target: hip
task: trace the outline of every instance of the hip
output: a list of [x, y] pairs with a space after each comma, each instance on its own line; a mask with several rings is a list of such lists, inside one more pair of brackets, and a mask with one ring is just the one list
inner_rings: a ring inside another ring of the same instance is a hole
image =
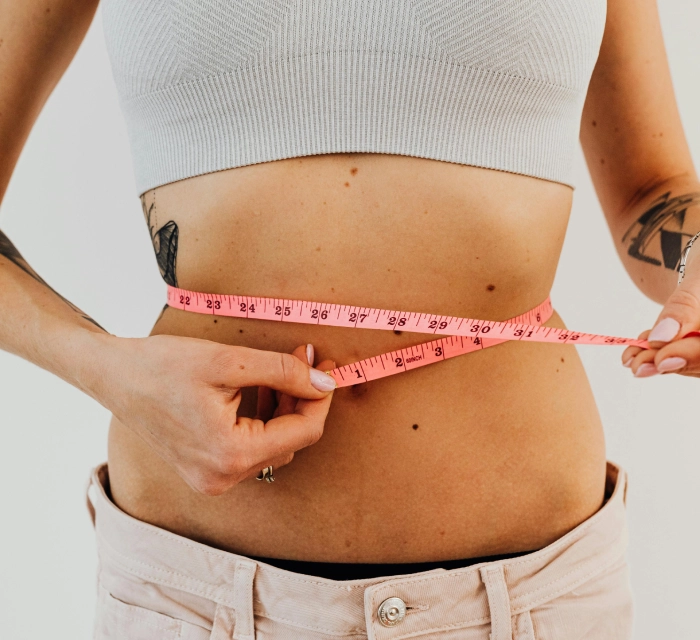
[[575, 628], [577, 637], [601, 640], [627, 640], [631, 637], [632, 603], [625, 553], [627, 538], [625, 511], [626, 473], [608, 462], [605, 478], [605, 504], [578, 526], [540, 550], [514, 558], [481, 563], [455, 570], [437, 569], [425, 572], [342, 582], [290, 572], [250, 558], [220, 550], [181, 537], [135, 519], [120, 511], [108, 497], [109, 482], [105, 465], [97, 469], [92, 478], [92, 508], [95, 513], [100, 561], [99, 602], [95, 631], [95, 639], [120, 638], [159, 640], [178, 638], [193, 640], [233, 638], [238, 640], [353, 637], [371, 639], [418, 637], [507, 640], [563, 637]]

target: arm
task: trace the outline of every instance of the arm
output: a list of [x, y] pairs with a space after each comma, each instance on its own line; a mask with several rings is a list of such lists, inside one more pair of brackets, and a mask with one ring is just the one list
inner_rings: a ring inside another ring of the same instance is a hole
[[[126, 339], [114, 337], [55, 291], [30, 267], [4, 233], [0, 232], [0, 347], [49, 370], [99, 401], [165, 458], [194, 489], [215, 496], [267, 466], [287, 464], [295, 451], [315, 442], [321, 434], [335, 384], [331, 377], [309, 367], [303, 348], [292, 355], [222, 345], [207, 341], [172, 336]], [[96, 11], [97, 0], [7, 0], [0, 9], [0, 199], [4, 194], [23, 145], [42, 107], [76, 51]], [[283, 405], [266, 421], [237, 416], [242, 386], [272, 387], [286, 394]], [[324, 362], [319, 367], [332, 368], [334, 363]]]
[[626, 269], [637, 286], [650, 298], [663, 304], [675, 289], [681, 246], [700, 229], [700, 188], [682, 127], [675, 99], [658, 17], [655, 0], [609, 0], [607, 23], [599, 58], [592, 77], [582, 117], [581, 141], [591, 175], [618, 252]]
[[[638, 375], [652, 375], [659, 371], [653, 364], [677, 355], [678, 347], [684, 353], [686, 364], [671, 370], [687, 372], [700, 366], [700, 339], [679, 340], [688, 332], [700, 328], [700, 261], [695, 261], [697, 246], [691, 251], [683, 285], [677, 285], [680, 254], [688, 240], [700, 230], [700, 187], [678, 113], [655, 0], [609, 0], [607, 23], [598, 61], [592, 77], [582, 117], [581, 140], [590, 173], [618, 252], [629, 275], [643, 293], [665, 306], [656, 324], [665, 318], [676, 318], [676, 324], [666, 322], [652, 336], [656, 348], [644, 351], [634, 348], [624, 351], [623, 360]], [[663, 344], [675, 338], [675, 342], [660, 350]]]
[[[91, 22], [98, 4], [96, 0], [61, 0], [49, 2], [29, 1], [23, 2], [4, 2], [0, 14], [0, 202], [3, 197], [21, 151], [33, 125], [48, 97], [73, 57]], [[87, 371], [77, 355], [90, 353], [92, 342], [98, 342], [107, 335], [94, 321], [52, 290], [25, 261], [6, 235], [0, 232], [0, 347], [23, 357], [51, 371], [83, 390], [88, 391], [84, 381]]]

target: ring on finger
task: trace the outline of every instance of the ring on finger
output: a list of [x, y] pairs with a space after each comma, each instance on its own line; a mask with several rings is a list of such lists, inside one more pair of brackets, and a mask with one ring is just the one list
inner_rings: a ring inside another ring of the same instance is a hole
[[272, 465], [267, 467], [263, 468], [255, 479], [260, 481], [264, 480], [269, 483], [275, 482], [275, 478], [273, 474], [273, 469]]

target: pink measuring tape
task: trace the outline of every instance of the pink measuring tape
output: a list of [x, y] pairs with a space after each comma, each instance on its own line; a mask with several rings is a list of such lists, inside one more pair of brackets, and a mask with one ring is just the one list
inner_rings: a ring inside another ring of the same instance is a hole
[[513, 340], [565, 344], [637, 346], [647, 348], [649, 344], [645, 340], [615, 337], [541, 326], [554, 312], [549, 298], [531, 310], [504, 322], [499, 322], [413, 312], [407, 312], [334, 304], [285, 299], [200, 293], [168, 286], [168, 306], [196, 313], [223, 316], [341, 327], [375, 329], [442, 335], [446, 337], [372, 357], [328, 371], [340, 388], [389, 376]]

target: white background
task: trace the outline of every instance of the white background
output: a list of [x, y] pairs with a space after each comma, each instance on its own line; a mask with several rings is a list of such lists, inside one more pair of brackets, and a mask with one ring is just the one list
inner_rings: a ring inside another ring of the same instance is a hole
[[[79, 53], [46, 106], [28, 141], [2, 207], [0, 224], [31, 264], [58, 290], [114, 333], [126, 336], [146, 335], [162, 306], [165, 295], [135, 192], [125, 128], [113, 84], [98, 14]], [[90, 468], [106, 458], [107, 411], [59, 379], [15, 357], [0, 352], [0, 635], [8, 640], [78, 640], [91, 638], [96, 563], [92, 531], [84, 505], [84, 487]], [[700, 470], [697, 464], [700, 380], [669, 376], [638, 380], [619, 365], [619, 349], [581, 348], [606, 429], [609, 457], [629, 470], [630, 561], [636, 601], [636, 640], [698, 639], [696, 602], [700, 592], [700, 543], [698, 539]], [[660, 308], [635, 289], [618, 260], [581, 156], [578, 158], [573, 214], [552, 299], [569, 326], [581, 330], [634, 336], [652, 324]], [[700, 153], [700, 43], [695, 26], [700, 23], [700, 4], [695, 0], [658, 0], [680, 110], [694, 157]]]

